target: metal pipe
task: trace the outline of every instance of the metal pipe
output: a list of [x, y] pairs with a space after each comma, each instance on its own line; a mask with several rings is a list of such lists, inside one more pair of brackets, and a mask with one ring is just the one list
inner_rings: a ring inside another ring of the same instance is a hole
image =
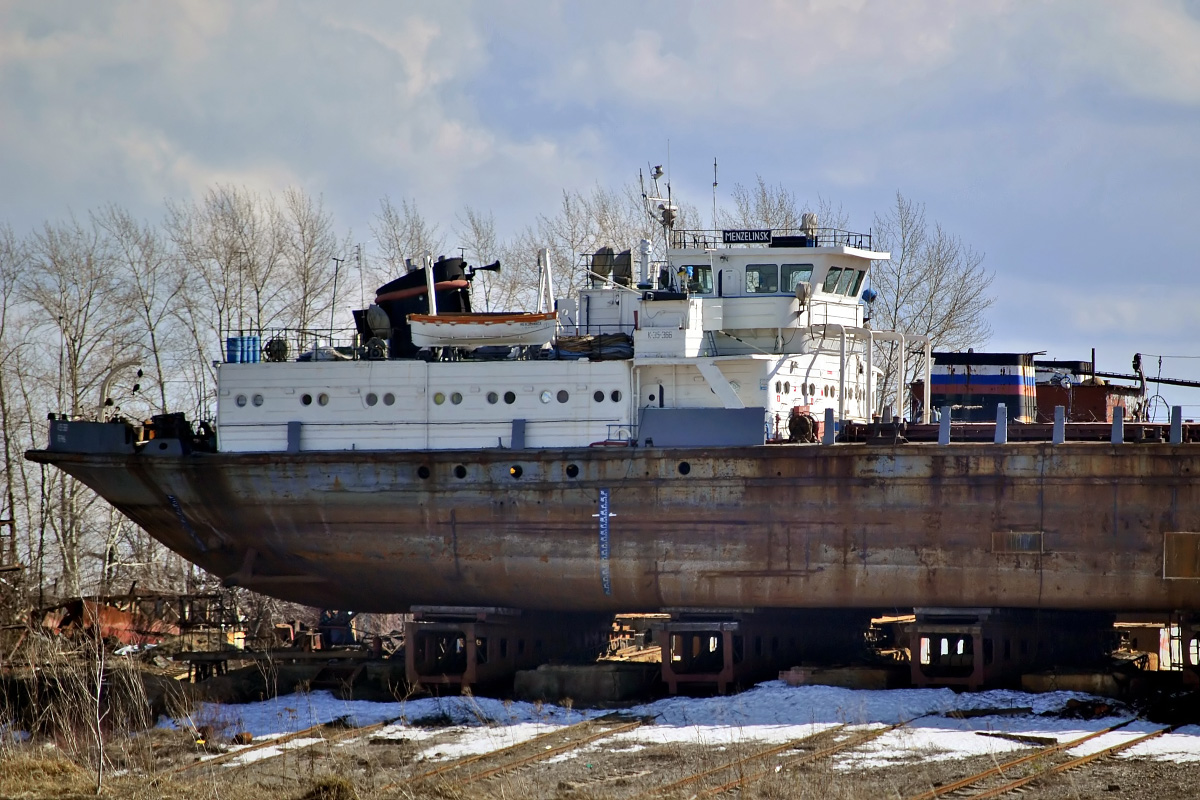
[[108, 394], [116, 378], [117, 373], [122, 370], [132, 366], [138, 363], [138, 359], [127, 359], [117, 363], [110, 371], [101, 384], [100, 398], [98, 408], [97, 421], [103, 422]]
[[650, 277], [650, 263], [653, 246], [649, 239], [642, 238], [639, 243], [640, 263], [640, 283], [645, 284], [649, 283]]
[[931, 400], [931, 350], [932, 346], [930, 340], [926, 337], [924, 348], [925, 366], [923, 386], [923, 409], [921, 421], [922, 424], [928, 424], [929, 420]]
[[868, 329], [867, 356], [867, 365], [866, 369], [867, 373], [866, 392], [866, 417], [868, 421], [872, 418], [874, 410], [874, 381], [873, 362], [874, 340], [874, 331]]
[[555, 308], [555, 300], [553, 282], [552, 270], [547, 248], [542, 248], [539, 252], [539, 257], [545, 265], [545, 287], [547, 295], [547, 311], [553, 311]]
[[845, 327], [839, 325], [840, 331], [840, 357], [839, 364], [838, 417], [839, 423], [844, 421], [846, 417], [845, 412], [845, 395], [846, 383], [845, 379], [846, 361], [846, 351], [847, 333]]
[[435, 284], [433, 273], [433, 263], [431, 254], [426, 253], [424, 257], [425, 276], [427, 287], [428, 303], [430, 316], [437, 316], [437, 310]]

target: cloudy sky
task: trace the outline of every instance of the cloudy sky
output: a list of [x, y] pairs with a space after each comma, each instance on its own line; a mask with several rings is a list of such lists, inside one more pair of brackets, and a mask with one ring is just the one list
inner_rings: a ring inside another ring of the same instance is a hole
[[[996, 275], [992, 349], [1049, 350], [1052, 357], [1084, 359], [1094, 345], [1102, 369], [1125, 370], [1133, 352], [1200, 357], [1200, 297], [1195, 246], [1200, 212], [1200, 2], [1193, 0], [972, 1], [762, 0], [751, 2], [229, 2], [222, 0], [0, 0], [0, 221], [21, 230], [114, 201], [151, 220], [160, 217], [164, 200], [196, 197], [218, 181], [271, 190], [293, 185], [323, 196], [340, 225], [367, 242], [367, 223], [382, 196], [413, 198], [446, 231], [464, 204], [493, 211], [503, 232], [514, 231], [553, 208], [563, 189], [623, 185], [648, 163], [669, 161], [675, 193], [702, 209], [711, 208], [712, 160], [720, 159], [720, 197], [759, 174], [814, 202], [819, 197], [844, 205], [855, 229], [866, 230], [899, 192], [926, 205], [927, 215], [980, 251]], [[1165, 360], [1163, 373], [1200, 377], [1200, 359]]]

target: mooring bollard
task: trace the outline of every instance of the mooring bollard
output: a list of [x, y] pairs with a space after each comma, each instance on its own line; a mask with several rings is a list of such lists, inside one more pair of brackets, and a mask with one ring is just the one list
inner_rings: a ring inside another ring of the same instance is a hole
[[825, 417], [822, 435], [822, 444], [831, 445], [835, 443], [836, 439], [836, 433], [834, 419], [834, 410], [828, 407], [825, 411]]
[[1171, 406], [1170, 433], [1170, 444], [1181, 444], [1183, 439], [1182, 434], [1182, 406]]
[[1007, 410], [1005, 404], [1001, 403], [997, 405], [997, 413], [994, 444], [1005, 444], [1007, 441]]
[[938, 441], [939, 445], [948, 445], [950, 441], [951, 429], [951, 410], [950, 406], [942, 406], [940, 410], [939, 425], [939, 434]]
[[1113, 408], [1113, 416], [1111, 438], [1111, 444], [1123, 444], [1124, 438], [1123, 422], [1124, 416], [1124, 407], [1118, 406]]
[[1055, 406], [1054, 412], [1053, 435], [1052, 443], [1056, 445], [1065, 443], [1065, 406]]

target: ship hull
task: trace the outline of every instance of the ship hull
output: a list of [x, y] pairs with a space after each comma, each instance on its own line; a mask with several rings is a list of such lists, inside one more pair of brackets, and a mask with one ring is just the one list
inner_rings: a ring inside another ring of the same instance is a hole
[[552, 451], [324, 452], [252, 454], [118, 455], [30, 451], [28, 458], [56, 465], [85, 483], [165, 545], [228, 581], [300, 603], [366, 611], [403, 611], [414, 605], [492, 606], [567, 611], [805, 608], [909, 609], [915, 606], [1014, 607], [1158, 612], [1200, 609], [1200, 576], [1194, 532], [1200, 530], [1200, 447], [1161, 445], [1078, 444], [781, 446], [707, 449], [597, 448]]

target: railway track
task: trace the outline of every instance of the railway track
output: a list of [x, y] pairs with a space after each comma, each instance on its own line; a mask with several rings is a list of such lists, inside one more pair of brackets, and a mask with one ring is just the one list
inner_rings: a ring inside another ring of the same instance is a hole
[[240, 769], [253, 764], [258, 765], [287, 753], [292, 754], [323, 744], [329, 745], [364, 736], [395, 722], [395, 720], [388, 720], [361, 727], [340, 728], [331, 733], [330, 723], [322, 723], [297, 731], [270, 739], [265, 739], [251, 745], [222, 753], [212, 758], [196, 761], [161, 773], [154, 778], [155, 783], [168, 776], [176, 776], [204, 767], [220, 766], [247, 754], [267, 748], [284, 745], [290, 742], [310, 736], [320, 737], [318, 741], [292, 748], [255, 760], [232, 765], [229, 769]]
[[759, 751], [683, 778], [672, 783], [656, 787], [629, 800], [668, 796], [677, 790], [732, 772], [737, 773], [737, 777], [699, 789], [689, 795], [690, 800], [717, 796], [736, 788], [740, 789], [778, 772], [835, 755], [839, 752], [867, 743], [913, 722], [918, 717], [888, 726], [852, 734], [829, 745], [812, 751], [790, 756], [771, 766], [746, 773], [744, 769], [755, 762], [801, 747], [824, 738], [835, 737], [847, 728], [845, 724]]
[[615, 716], [607, 716], [578, 723], [539, 735], [525, 741], [498, 749], [465, 757], [382, 787], [381, 791], [389, 791], [404, 785], [409, 786], [437, 779], [444, 788], [460, 788], [569, 751], [598, 740], [636, 729], [643, 724], [642, 720], [625, 721]]
[[[961, 798], [995, 798], [1020, 789], [1043, 778], [1071, 770], [1110, 756], [1172, 731], [1178, 726], [1166, 727], [1127, 741], [1121, 742], [1087, 755], [1041, 766], [1032, 772], [1015, 779], [1005, 780], [1005, 773], [1027, 764], [1037, 764], [1099, 737], [1123, 728], [1136, 720], [1132, 718], [1121, 723], [1086, 735], [1076, 739], [1042, 748], [1034, 752], [911, 797], [907, 800], [932, 800], [954, 793]], [[973, 794], [961, 794], [977, 785], [997, 778], [1001, 780], [989, 786], [980, 787]]]

